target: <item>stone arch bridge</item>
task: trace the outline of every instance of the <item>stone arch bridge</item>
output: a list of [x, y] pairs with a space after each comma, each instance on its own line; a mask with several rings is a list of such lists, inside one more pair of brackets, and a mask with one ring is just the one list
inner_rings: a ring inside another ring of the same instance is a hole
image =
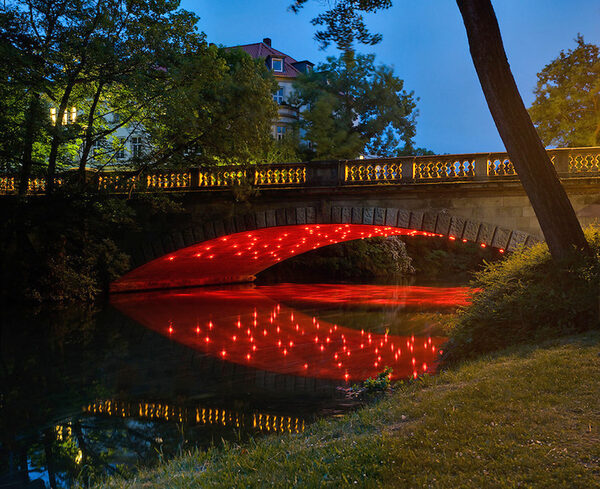
[[[237, 282], [251, 280], [256, 273], [282, 260], [328, 244], [371, 236], [405, 235], [410, 234], [437, 235], [510, 251], [522, 245], [527, 246], [543, 239], [534, 213], [506, 153], [479, 153], [472, 154], [262, 165], [244, 169], [237, 167], [197, 168], [176, 173], [156, 172], [141, 175], [130, 172], [107, 172], [94, 175], [99, 190], [120, 194], [132, 191], [166, 191], [178, 193], [190, 217], [184, 225], [166, 234], [143, 240], [133, 252], [133, 269], [112, 284], [112, 291], [123, 291]], [[600, 214], [600, 148], [549, 149], [549, 155], [583, 226], [598, 221]], [[216, 217], [218, 207], [232, 200], [232, 188], [245, 182], [252, 184], [259, 191], [248, 206], [228, 217]], [[15, 191], [15, 178], [0, 176], [0, 192], [7, 194]], [[43, 180], [32, 180], [29, 185], [31, 192], [44, 192]]]

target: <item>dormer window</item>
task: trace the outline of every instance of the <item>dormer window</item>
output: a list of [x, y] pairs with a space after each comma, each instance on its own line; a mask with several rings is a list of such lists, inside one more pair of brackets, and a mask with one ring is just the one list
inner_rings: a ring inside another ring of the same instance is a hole
[[272, 58], [271, 61], [271, 67], [274, 72], [283, 72], [283, 59], [279, 58]]

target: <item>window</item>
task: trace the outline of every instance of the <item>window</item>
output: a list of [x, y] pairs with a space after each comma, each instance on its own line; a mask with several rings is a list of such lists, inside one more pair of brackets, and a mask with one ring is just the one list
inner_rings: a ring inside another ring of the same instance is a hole
[[280, 88], [273, 96], [274, 101], [279, 104], [282, 104], [284, 101], [284, 89], [282, 88]]
[[115, 158], [121, 160], [125, 158], [125, 143], [126, 139], [124, 138], [118, 138], [117, 141], [117, 146], [115, 154]]
[[[63, 114], [62, 125], [66, 125], [71, 123], [75, 123], [77, 118], [77, 111], [76, 107], [71, 107], [70, 111], [68, 107]], [[57, 109], [53, 107], [50, 110], [50, 117], [53, 125], [56, 125], [57, 119]]]
[[141, 137], [132, 137], [131, 140], [131, 149], [132, 155], [134, 158], [143, 156], [144, 148], [143, 138]]
[[283, 72], [283, 59], [279, 58], [272, 58], [271, 63], [272, 70], [276, 72]]
[[115, 112], [112, 115], [112, 123], [116, 124], [120, 123], [121, 119], [120, 114], [119, 114]]
[[278, 140], [282, 140], [285, 136], [286, 131], [286, 127], [284, 126], [277, 126], [276, 131], [276, 139]]

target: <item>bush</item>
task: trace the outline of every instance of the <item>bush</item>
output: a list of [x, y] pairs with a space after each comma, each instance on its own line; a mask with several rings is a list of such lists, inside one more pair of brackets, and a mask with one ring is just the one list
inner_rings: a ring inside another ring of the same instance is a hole
[[449, 364], [520, 343], [537, 341], [599, 327], [600, 314], [600, 227], [591, 227], [586, 230], [586, 236], [594, 252], [594, 259], [574, 255], [569, 262], [557, 265], [551, 258], [546, 245], [542, 243], [527, 249], [520, 249], [502, 261], [486, 265], [482, 271], [476, 273], [472, 284], [477, 290], [470, 305], [461, 309], [449, 329], [449, 340], [443, 350], [442, 364]]

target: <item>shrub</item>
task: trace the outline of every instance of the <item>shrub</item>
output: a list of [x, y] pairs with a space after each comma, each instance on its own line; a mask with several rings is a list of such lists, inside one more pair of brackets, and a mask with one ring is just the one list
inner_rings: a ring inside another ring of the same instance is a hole
[[444, 346], [443, 364], [449, 364], [516, 344], [564, 335], [599, 327], [600, 241], [600, 227], [591, 227], [586, 230], [586, 236], [594, 252], [594, 259], [574, 255], [569, 262], [557, 264], [551, 259], [546, 244], [541, 243], [527, 249], [519, 249], [502, 261], [486, 265], [482, 271], [476, 273], [472, 284], [477, 290], [470, 305], [461, 309], [449, 329], [449, 342]]

